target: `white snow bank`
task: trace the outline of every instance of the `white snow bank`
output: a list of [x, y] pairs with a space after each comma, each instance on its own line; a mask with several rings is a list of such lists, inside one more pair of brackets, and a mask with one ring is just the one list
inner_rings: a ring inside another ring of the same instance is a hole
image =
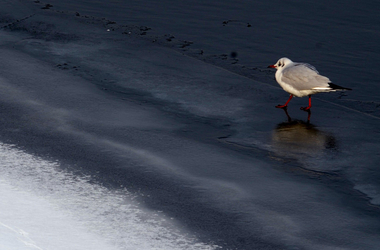
[[87, 177], [78, 177], [60, 169], [58, 163], [42, 160], [6, 144], [0, 144], [0, 249], [12, 250], [37, 249], [72, 250], [81, 249], [102, 250], [125, 249], [216, 249], [216, 246], [199, 243], [197, 239], [179, 230], [174, 221], [157, 212], [145, 210], [134, 200], [135, 196], [127, 191], [111, 191], [97, 184], [90, 184]]

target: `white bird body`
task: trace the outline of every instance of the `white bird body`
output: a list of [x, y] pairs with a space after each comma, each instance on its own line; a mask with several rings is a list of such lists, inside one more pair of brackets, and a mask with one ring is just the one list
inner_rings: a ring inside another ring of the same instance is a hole
[[302, 97], [321, 92], [337, 91], [334, 89], [328, 84], [331, 83], [330, 79], [324, 76], [320, 75], [318, 71], [312, 65], [305, 63], [299, 63], [293, 62], [287, 58], [282, 58], [274, 65], [277, 69], [277, 73], [276, 71], [275, 77], [280, 86], [287, 92], [293, 95], [298, 97]]
[[331, 83], [330, 79], [324, 76], [320, 75], [316, 68], [309, 64], [305, 63], [300, 63], [294, 62], [289, 59], [284, 57], [278, 60], [276, 64], [268, 66], [268, 67], [277, 69], [275, 76], [276, 80], [281, 87], [287, 92], [291, 94], [289, 99], [285, 105], [277, 105], [276, 108], [286, 108], [288, 103], [294, 95], [295, 96], [300, 97], [309, 96], [309, 106], [301, 109], [305, 110], [309, 110], [311, 107], [311, 95], [322, 92], [328, 92], [340, 90], [351, 90]]

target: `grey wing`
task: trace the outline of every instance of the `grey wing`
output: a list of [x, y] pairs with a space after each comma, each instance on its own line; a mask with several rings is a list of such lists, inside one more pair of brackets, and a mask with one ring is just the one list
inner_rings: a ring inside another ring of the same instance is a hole
[[296, 63], [290, 67], [286, 68], [282, 71], [282, 75], [281, 80], [286, 83], [294, 87], [295, 89], [300, 90], [323, 89], [330, 89], [329, 84], [330, 80], [326, 77], [319, 74], [317, 70], [313, 66], [309, 64], [300, 63]]
[[315, 67], [307, 63], [295, 63], [295, 66], [303, 66], [308, 68], [314, 71], [318, 74], [319, 74], [319, 73]]

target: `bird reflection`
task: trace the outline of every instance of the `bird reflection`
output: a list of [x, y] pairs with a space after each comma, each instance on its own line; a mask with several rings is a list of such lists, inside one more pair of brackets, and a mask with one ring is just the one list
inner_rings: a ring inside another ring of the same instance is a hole
[[305, 122], [303, 121], [296, 120], [284, 123], [280, 123], [273, 132], [272, 137], [272, 146], [275, 151], [280, 155], [294, 157], [298, 158], [314, 156], [318, 155], [327, 149], [331, 150], [336, 148], [336, 142], [335, 138], [331, 135], [325, 133], [318, 130], [314, 125], [310, 124], [309, 120]]
[[[287, 110], [287, 107], [283, 107], [285, 108], [282, 108], [282, 111], [283, 109], [288, 119], [288, 122], [291, 122], [292, 120], [292, 119], [289, 114]], [[306, 110], [303, 111], [307, 112], [308, 116], [307, 117], [307, 123], [310, 123], [311, 113], [310, 109]]]

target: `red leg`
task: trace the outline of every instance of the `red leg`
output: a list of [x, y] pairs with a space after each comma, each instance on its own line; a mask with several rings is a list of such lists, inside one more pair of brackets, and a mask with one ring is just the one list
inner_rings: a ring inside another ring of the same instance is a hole
[[280, 104], [274, 107], [279, 108], [286, 108], [287, 106], [287, 105], [293, 97], [293, 95], [290, 95], [289, 99], [287, 101], [284, 105], [280, 105]]
[[309, 95], [309, 106], [307, 107], [302, 107], [299, 109], [306, 111], [310, 110], [311, 106], [312, 108], [311, 103], [311, 95]]

